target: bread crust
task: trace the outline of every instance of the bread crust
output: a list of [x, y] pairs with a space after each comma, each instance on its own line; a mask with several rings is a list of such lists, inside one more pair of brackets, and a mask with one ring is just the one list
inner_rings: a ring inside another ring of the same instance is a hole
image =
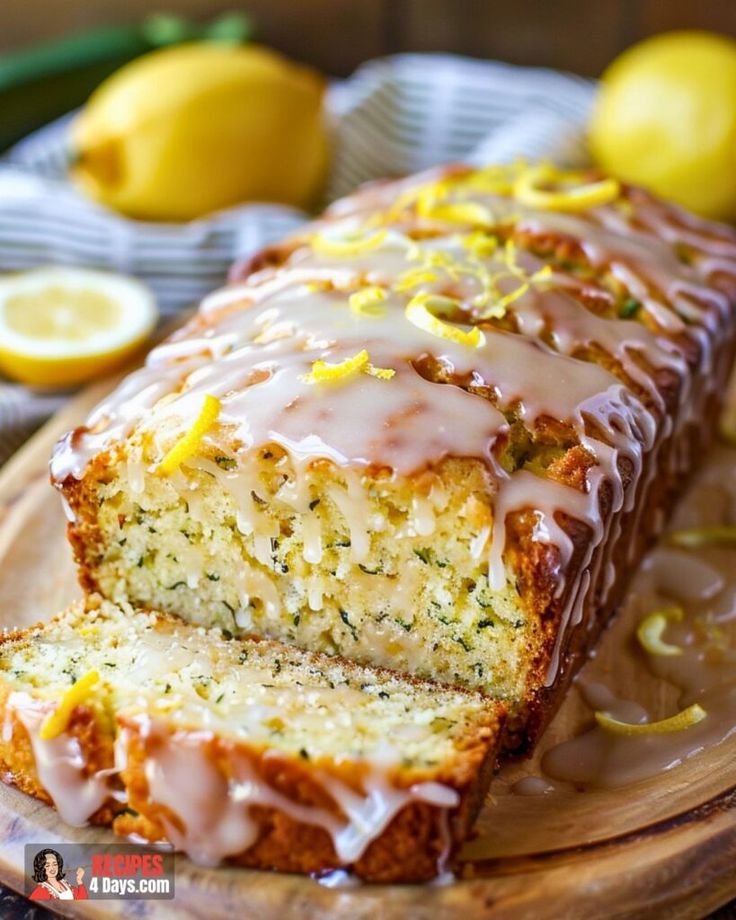
[[[590, 586], [583, 606], [582, 625], [571, 631], [559, 654], [560, 666], [551, 685], [546, 679], [562, 623], [562, 613], [569, 601], [569, 593], [556, 595], [559, 556], [557, 547], [531, 539], [532, 524], [526, 512], [518, 512], [509, 519], [507, 558], [516, 576], [532, 620], [531, 637], [526, 653], [529, 662], [524, 703], [511, 711], [504, 748], [517, 754], [529, 751], [556, 712], [575, 673], [595, 645], [603, 629], [615, 613], [636, 570], [629, 560], [642, 558], [662, 530], [669, 513], [713, 437], [736, 347], [736, 325], [733, 320], [721, 339], [714, 343], [713, 379], [715, 383], [698, 417], [662, 441], [657, 454], [647, 456], [633, 508], [617, 514], [620, 533], [610, 560], [616, 575], [604, 601], [600, 580], [606, 573], [600, 559], [612, 549], [607, 541], [596, 548], [588, 566], [599, 573], [599, 583]], [[95, 455], [81, 480], [70, 477], [61, 484], [65, 497], [75, 511], [76, 521], [67, 525], [67, 532], [77, 565], [79, 582], [87, 594], [102, 590], [94, 571], [106, 548], [97, 524], [96, 483], [106, 481], [114, 462], [110, 451]], [[583, 452], [568, 451], [553, 474], [561, 482], [582, 490], [590, 458]], [[574, 545], [570, 573], [579, 572], [591, 534], [586, 524], [563, 516], [563, 529]], [[678, 408], [680, 382], [664, 371], [654, 375], [667, 412], [671, 414]], [[603, 486], [599, 507], [601, 520], [611, 527], [613, 523], [610, 488]], [[624, 489], [628, 489], [633, 474], [624, 457], [619, 463]], [[691, 400], [698, 400], [709, 381], [700, 374], [697, 391], [690, 394]], [[691, 350], [690, 363], [695, 368], [701, 355]], [[578, 579], [569, 576], [568, 584], [573, 590]], [[418, 483], [424, 472], [413, 477]]]
[[[23, 792], [49, 805], [55, 804], [40, 779], [29, 733], [15, 709], [8, 701], [13, 689], [0, 679], [0, 724], [4, 725], [0, 736], [0, 777], [5, 784], [14, 785]], [[114, 764], [114, 736], [104, 729], [92, 708], [83, 704], [76, 707], [70, 717], [66, 734], [77, 741], [84, 762], [83, 775], [89, 778], [99, 771], [111, 769]], [[111, 825], [115, 815], [123, 806], [111, 798], [89, 817], [89, 823], [96, 825]]]
[[[300, 820], [280, 808], [256, 804], [250, 806], [250, 814], [258, 829], [253, 843], [226, 861], [248, 867], [318, 875], [342, 867], [368, 882], [417, 882], [429, 880], [450, 861], [467, 836], [485, 797], [497, 759], [505, 713], [501, 704], [490, 704], [480, 711], [473, 727], [456, 744], [454, 756], [436, 768], [410, 769], [396, 767], [387, 777], [393, 789], [407, 789], [417, 783], [439, 783], [458, 794], [458, 804], [450, 809], [419, 800], [409, 800], [355, 862], [346, 865], [337, 856], [331, 835], [323, 828]], [[361, 795], [372, 765], [347, 759], [310, 762], [202, 730], [198, 725], [188, 728], [155, 719], [155, 731], [147, 713], [103, 712], [97, 707], [81, 703], [72, 710], [64, 735], [77, 741], [84, 764], [83, 777], [92, 778], [99, 771], [115, 768], [115, 745], [124, 736], [124, 767], [110, 778], [111, 797], [88, 819], [94, 824], [110, 826], [118, 834], [154, 842], [167, 840], [166, 822], [184, 832], [183, 820], [170, 808], [152, 800], [147, 771], [162, 744], [193, 748], [227, 785], [245, 761], [267, 788], [298, 806], [314, 807], [341, 819], [342, 811], [329, 791], [331, 778]], [[15, 688], [0, 670], [0, 773], [1, 780], [50, 805], [55, 804], [39, 775], [30, 735], [10, 697]], [[5, 645], [33, 638], [45, 628], [41, 625], [0, 637], [0, 656]], [[94, 596], [86, 601], [87, 611], [99, 608], [100, 598]], [[406, 678], [407, 683], [426, 689], [426, 682]], [[304, 653], [305, 662], [318, 662], [321, 656]], [[59, 701], [45, 699], [50, 713]], [[282, 649], [278, 643], [263, 641], [269, 648]], [[349, 670], [357, 666], [344, 661], [344, 667]], [[172, 620], [159, 614], [161, 624]], [[30, 694], [38, 702], [44, 697]]]
[[[541, 477], [584, 494], [593, 488], [589, 478], [596, 459], [587, 447], [596, 424], [599, 443], [619, 451], [597, 493], [596, 519], [587, 523], [562, 509], [551, 515], [571, 546], [568, 560], [556, 545], [535, 539], [535, 504], [513, 509], [503, 522], [506, 540], [503, 557], [510, 593], [516, 589], [527, 615], [519, 668], [524, 674], [523, 687], [512, 701], [504, 743], [507, 752], [528, 752], [557, 710], [571, 680], [620, 604], [638, 562], [660, 532], [673, 505], [713, 434], [726, 379], [736, 345], [736, 279], [720, 271], [692, 272], [683, 279], [680, 266], [709, 262], [707, 242], [711, 237], [736, 252], [736, 234], [696, 223], [641, 191], [625, 187], [605, 220], [600, 211], [577, 224], [567, 213], [559, 224], [516, 218], [489, 221], [498, 249], [510, 243], [567, 278], [552, 292], [569, 294], [584, 317], [548, 306], [526, 305], [539, 323], [525, 328], [513, 308], [496, 319], [481, 319], [477, 326], [509, 342], [509, 333], [527, 335], [542, 352], [595, 365], [637, 398], [652, 423], [652, 440], [635, 426], [619, 439], [608, 415], [609, 431], [601, 431], [602, 422], [587, 419], [574, 423], [564, 414], [583, 405], [562, 406], [557, 417], [537, 413], [528, 425], [523, 416], [524, 384], [533, 389], [533, 369], [512, 380], [502, 406], [501, 386], [472, 369], [459, 373], [452, 362], [424, 353], [412, 355], [414, 371], [432, 383], [453, 384], [490, 402], [508, 422], [493, 444], [494, 462], [487, 465], [489, 484], [477, 492], [490, 516], [495, 494], [504, 484], [496, 470], [527, 471], [523, 447], [544, 445], [562, 451], [543, 470]], [[259, 286], [274, 282], [294, 254], [296, 268], [309, 261], [309, 241], [342, 218], [368, 214], [409, 235], [412, 242], [443, 233], [431, 212], [386, 217], [406, 187], [378, 182], [358, 191], [291, 239], [267, 248], [233, 270], [231, 281], [252, 283], [236, 297], [213, 304], [176, 337], [181, 341], [218, 328], [218, 322], [257, 301]], [[68, 529], [84, 590], [100, 590], [99, 568], [105, 552], [105, 538], [98, 524], [96, 485], [107, 480], [130, 441], [123, 440], [91, 458], [81, 481], [69, 476], [57, 483], [77, 515]], [[641, 269], [624, 239], [628, 232], [649, 234], [653, 272]], [[597, 319], [632, 325], [629, 298], [647, 335], [606, 335]], [[657, 218], [665, 214], [672, 221], [661, 234], [668, 250], [656, 250]], [[502, 453], [513, 442], [513, 429], [523, 429], [520, 456]], [[464, 175], [468, 169], [455, 166], [434, 174], [439, 181]], [[622, 281], [618, 269], [640, 269], [639, 284]], [[406, 477], [407, 486], [417, 488], [429, 471], [426, 467]], [[344, 263], [364, 287], [367, 275], [359, 263]], [[671, 314], [667, 323], [656, 310], [641, 310], [647, 298]], [[428, 468], [442, 479], [445, 460], [438, 456]], [[324, 282], [332, 293], [348, 294], [339, 280]], [[589, 553], [595, 525], [603, 529], [604, 537]], [[728, 310], [710, 299], [714, 291], [728, 298]], [[698, 307], [698, 317], [676, 301], [682, 297]], [[555, 328], [555, 317], [561, 317], [574, 328]], [[459, 458], [471, 466], [482, 462], [475, 456]], [[617, 505], [616, 485], [620, 485], [626, 500]], [[641, 471], [636, 469], [636, 449], [644, 456]], [[703, 245], [679, 243], [679, 234]], [[635, 210], [642, 205], [655, 209], [648, 215]], [[608, 231], [621, 245], [605, 243]], [[84, 433], [80, 428], [69, 436], [72, 441]], [[367, 478], [380, 471], [366, 467]], [[586, 241], [599, 251], [592, 257]]]
[[[331, 836], [324, 828], [302, 822], [275, 808], [257, 805], [250, 812], [259, 826], [255, 844], [227, 861], [247, 867], [317, 875], [339, 868], [347, 868], [359, 878], [372, 882], [418, 882], [430, 880], [466, 838], [483, 800], [495, 759], [493, 750], [479, 743], [471, 758], [464, 762], [466, 782], [458, 785], [456, 777], [434, 778], [459, 792], [460, 802], [448, 820], [444, 810], [424, 802], [411, 802], [397, 814], [378, 838], [372, 841], [357, 861], [346, 866], [336, 854]], [[253, 769], [269, 786], [299, 805], [320, 807], [339, 817], [339, 809], [322, 784], [315, 781], [313, 770], [294, 760], [271, 757], [265, 752], [215, 737], [200, 744], [209, 762], [225, 777], [233, 778], [234, 763], [246, 757]], [[180, 818], [168, 808], [151, 802], [145, 769], [149, 754], [138, 724], [124, 719], [120, 722], [131, 734], [127, 764], [123, 777], [130, 807], [139, 815], [123, 814], [113, 824], [116, 833], [139, 835], [151, 841], [166, 840], [165, 819], [181, 826]], [[361, 784], [360, 769], [354, 766], [335, 775], [339, 781], [359, 791]], [[401, 778], [402, 786], [429, 780], [415, 775]]]

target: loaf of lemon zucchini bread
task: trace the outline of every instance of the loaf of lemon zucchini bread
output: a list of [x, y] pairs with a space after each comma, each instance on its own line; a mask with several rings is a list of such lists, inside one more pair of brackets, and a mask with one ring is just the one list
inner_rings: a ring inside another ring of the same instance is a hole
[[375, 881], [430, 879], [443, 868], [465, 836], [482, 802], [495, 761], [503, 706], [492, 706], [477, 692], [448, 689], [265, 641], [238, 641], [216, 629], [194, 627], [165, 615], [130, 610], [92, 596], [44, 626], [7, 635], [0, 640], [0, 773], [25, 791], [55, 805], [66, 822], [111, 824], [118, 833], [154, 842], [166, 839], [200, 863], [214, 864], [226, 859], [243, 865], [312, 873], [347, 867], [358, 877]]
[[323, 217], [235, 270], [231, 285], [207, 298], [195, 318], [163, 344], [56, 450], [51, 473], [68, 506], [69, 530], [84, 587], [119, 602], [176, 613], [193, 623], [276, 639], [303, 648], [479, 691], [510, 706], [508, 747], [521, 747], [533, 740], [553, 712], [575, 668], [618, 603], [641, 554], [660, 528], [677, 492], [710, 436], [734, 348], [736, 234], [602, 176], [520, 165], [476, 170], [458, 166], [368, 187], [332, 206]]

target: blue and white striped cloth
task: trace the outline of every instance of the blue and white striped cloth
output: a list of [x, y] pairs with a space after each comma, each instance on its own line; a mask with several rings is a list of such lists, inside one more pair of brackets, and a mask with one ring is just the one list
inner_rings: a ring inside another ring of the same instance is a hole
[[[333, 155], [327, 201], [348, 193], [363, 181], [386, 176], [398, 176], [446, 162], [463, 161], [477, 164], [544, 157], [571, 166], [585, 161], [584, 132], [595, 88], [589, 80], [544, 69], [522, 68], [447, 55], [409, 54], [368, 62], [346, 80], [333, 83], [328, 93]], [[67, 179], [69, 115], [36, 132], [13, 148], [0, 163], [0, 271], [19, 270], [52, 262], [106, 268], [138, 276], [153, 288], [164, 316], [191, 305], [223, 281], [230, 264], [295, 229], [308, 215], [285, 206], [256, 204], [237, 207], [183, 225], [133, 221], [97, 205], [80, 195]], [[0, 464], [62, 400], [66, 397], [40, 395], [0, 380]]]

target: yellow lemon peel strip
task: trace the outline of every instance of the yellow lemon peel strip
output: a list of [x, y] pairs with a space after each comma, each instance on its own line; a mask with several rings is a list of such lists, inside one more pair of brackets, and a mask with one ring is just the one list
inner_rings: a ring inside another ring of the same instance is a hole
[[462, 241], [462, 245], [472, 253], [477, 258], [489, 257], [495, 253], [498, 248], [498, 237], [477, 230], [463, 237]]
[[545, 184], [570, 182], [578, 178], [573, 174], [565, 174], [544, 163], [521, 174], [514, 183], [513, 191], [516, 199], [525, 205], [546, 210], [579, 211], [604, 205], [615, 200], [620, 195], [620, 185], [615, 179], [609, 178], [553, 190], [542, 188]]
[[221, 402], [215, 397], [209, 394], [205, 396], [203, 406], [191, 429], [168, 451], [155, 470], [158, 475], [169, 475], [177, 470], [182, 462], [194, 454], [198, 448], [202, 438], [206, 434], [216, 421], [221, 410]]
[[349, 300], [349, 306], [351, 311], [357, 315], [373, 318], [378, 318], [386, 314], [385, 307], [381, 306], [382, 302], [387, 299], [387, 293], [383, 288], [376, 286], [370, 286], [350, 295]]
[[682, 607], [670, 607], [650, 613], [639, 625], [636, 632], [638, 640], [644, 649], [652, 655], [675, 656], [683, 653], [683, 649], [679, 646], [663, 641], [662, 636], [669, 621], [681, 621], [683, 617]]
[[408, 321], [419, 328], [437, 337], [468, 347], [477, 348], [485, 344], [485, 337], [479, 328], [474, 327], [469, 331], [465, 331], [458, 327], [441, 320], [430, 311], [429, 307], [432, 302], [438, 303], [446, 299], [435, 295], [423, 294], [417, 294], [407, 305], [405, 309], [405, 315]]
[[468, 201], [466, 202], [443, 203], [419, 209], [420, 216], [429, 219], [444, 222], [490, 227], [495, 225], [495, 220], [489, 208], [477, 202]]
[[407, 291], [422, 284], [435, 282], [440, 279], [437, 273], [419, 267], [414, 269], [410, 269], [400, 274], [394, 286], [396, 292], [402, 293]]
[[99, 675], [97, 671], [90, 671], [75, 682], [63, 696], [55, 711], [46, 717], [39, 730], [39, 738], [43, 741], [52, 740], [62, 734], [66, 729], [73, 711], [89, 694], [93, 686], [99, 682]]
[[710, 544], [736, 544], [736, 525], [721, 525], [719, 526], [710, 526], [677, 530], [670, 533], [666, 539], [669, 544], [684, 548], [695, 548]]
[[367, 350], [361, 350], [355, 356], [347, 358], [341, 362], [333, 364], [320, 360], [314, 362], [310, 373], [301, 378], [308, 383], [326, 383], [343, 382], [361, 372], [383, 379], [389, 379], [395, 375], [395, 370], [375, 367], [370, 363]]
[[525, 159], [519, 158], [512, 163], [501, 165], [497, 164], [487, 166], [474, 170], [470, 174], [458, 177], [458, 184], [465, 188], [481, 191], [496, 195], [512, 195], [514, 181], [523, 173], [529, 169], [529, 164]]
[[365, 369], [366, 373], [377, 378], [387, 380], [392, 378], [395, 374], [395, 370], [393, 369], [377, 367], [369, 363]]
[[373, 233], [360, 236], [356, 235], [343, 238], [332, 238], [324, 234], [317, 234], [312, 240], [312, 248], [316, 253], [331, 256], [351, 256], [375, 250], [383, 243], [388, 233], [387, 229], [383, 228]]
[[604, 730], [613, 734], [623, 736], [639, 736], [670, 733], [680, 731], [688, 728], [703, 720], [708, 713], [697, 703], [690, 706], [673, 716], [656, 722], [637, 724], [625, 723], [616, 719], [606, 712], [599, 711], [595, 712], [596, 721]]
[[[552, 270], [548, 264], [529, 275], [523, 267], [518, 264], [516, 246], [512, 240], [507, 240], [502, 253], [502, 258], [507, 270], [495, 273], [488, 277], [488, 281], [484, 285], [485, 291], [475, 299], [475, 306], [486, 307], [480, 315], [481, 318], [499, 318], [503, 316], [510, 305], [528, 292], [532, 284], [538, 284], [551, 276]], [[504, 295], [498, 291], [498, 282], [504, 278], [517, 278], [521, 283], [511, 291]]]

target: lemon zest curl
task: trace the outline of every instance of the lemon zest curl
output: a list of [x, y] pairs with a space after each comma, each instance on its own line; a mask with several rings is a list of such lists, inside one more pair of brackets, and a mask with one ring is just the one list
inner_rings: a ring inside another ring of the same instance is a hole
[[302, 380], [307, 383], [326, 383], [345, 382], [359, 373], [363, 373], [385, 380], [391, 379], [396, 373], [393, 369], [376, 367], [370, 363], [368, 351], [364, 349], [355, 355], [335, 364], [319, 360], [313, 362], [311, 372], [303, 376]]
[[697, 548], [701, 546], [712, 544], [736, 544], [736, 525], [716, 525], [694, 528], [690, 528], [672, 531], [666, 538], [669, 544], [684, 548]]
[[189, 431], [181, 437], [165, 455], [156, 469], [156, 474], [162, 476], [169, 475], [177, 470], [182, 463], [196, 452], [204, 435], [213, 427], [220, 413], [222, 407], [219, 399], [207, 393], [204, 399], [202, 408], [197, 418]]
[[682, 654], [683, 650], [680, 646], [666, 642], [662, 637], [669, 621], [680, 621], [684, 618], [682, 608], [673, 606], [653, 612], [640, 622], [636, 632], [638, 640], [644, 649], [652, 655], [673, 656]]
[[93, 670], [81, 677], [67, 690], [55, 710], [46, 717], [39, 730], [39, 739], [43, 741], [53, 740], [63, 733], [66, 729], [74, 709], [88, 696], [91, 690], [100, 680], [98, 672]]
[[311, 241], [312, 249], [319, 254], [330, 256], [347, 256], [357, 255], [375, 250], [384, 242], [388, 233], [387, 228], [381, 228], [370, 234], [364, 234], [354, 233], [343, 238], [331, 237], [324, 233], [316, 234]]
[[687, 729], [701, 721], [706, 717], [707, 713], [699, 704], [695, 703], [671, 717], [656, 722], [632, 724], [620, 721], [604, 711], [595, 711], [595, 717], [598, 725], [611, 734], [622, 736], [641, 736], [671, 733]]
[[467, 331], [438, 318], [431, 310], [432, 305], [440, 307], [454, 302], [449, 299], [430, 294], [418, 294], [410, 300], [405, 309], [405, 315], [408, 321], [417, 327], [435, 336], [467, 347], [478, 348], [485, 344], [485, 336], [477, 326]]
[[358, 315], [373, 318], [378, 318], [385, 315], [386, 311], [385, 307], [381, 306], [382, 302], [388, 298], [386, 292], [383, 288], [376, 286], [369, 286], [350, 295], [349, 300], [349, 306], [352, 312]]
[[[561, 172], [548, 164], [541, 164], [521, 174], [516, 180], [513, 187], [514, 197], [523, 204], [537, 209], [576, 212], [604, 205], [616, 200], [620, 194], [620, 185], [615, 179], [609, 178], [588, 182], [578, 174]], [[554, 184], [562, 186], [553, 190], [543, 186]]]

